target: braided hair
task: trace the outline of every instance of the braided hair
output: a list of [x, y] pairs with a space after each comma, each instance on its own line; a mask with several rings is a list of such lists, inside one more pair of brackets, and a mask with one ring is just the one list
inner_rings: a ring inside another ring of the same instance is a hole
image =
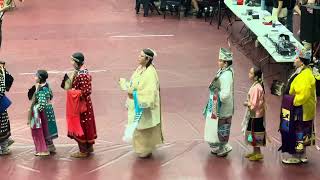
[[260, 84], [261, 84], [262, 87], [265, 94], [265, 90], [263, 80], [263, 73], [261, 68], [254, 66], [253, 69], [255, 83], [256, 82]]

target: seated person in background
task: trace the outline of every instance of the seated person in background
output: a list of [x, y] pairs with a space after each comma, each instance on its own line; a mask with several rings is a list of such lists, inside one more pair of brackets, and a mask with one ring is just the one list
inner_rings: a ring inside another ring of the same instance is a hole
[[199, 13], [197, 12], [199, 12], [199, 8], [198, 1], [202, 1], [200, 0], [192, 0], [191, 2], [193, 7], [194, 7], [195, 12]]
[[149, 8], [150, 10], [150, 6], [151, 2], [153, 5], [155, 0], [136, 0], [136, 4], [135, 8], [136, 10], [136, 14], [139, 14], [140, 9], [140, 5], [143, 4], [144, 14], [145, 17], [148, 16]]

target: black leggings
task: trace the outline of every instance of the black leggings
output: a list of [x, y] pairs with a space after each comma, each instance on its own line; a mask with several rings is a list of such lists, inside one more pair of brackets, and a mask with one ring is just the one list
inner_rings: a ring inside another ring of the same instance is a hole
[[148, 15], [148, 13], [150, 6], [149, 8], [150, 3], [154, 3], [154, 0], [136, 0], [136, 12], [138, 13], [140, 9], [140, 4], [143, 4], [144, 11], [144, 15]]

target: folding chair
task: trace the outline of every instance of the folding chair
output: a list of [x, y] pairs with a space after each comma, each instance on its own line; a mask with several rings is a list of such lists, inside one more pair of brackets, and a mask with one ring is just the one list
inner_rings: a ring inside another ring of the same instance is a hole
[[219, 0], [205, 0], [197, 2], [199, 3], [199, 13], [204, 13], [205, 21], [206, 22], [208, 17], [213, 17], [213, 16], [218, 14]]
[[162, 0], [161, 3], [161, 10], [163, 11], [164, 19], [166, 18], [166, 12], [169, 11], [170, 11], [171, 15], [173, 15], [173, 12], [176, 12], [178, 17], [179, 17], [180, 20], [181, 14], [180, 16], [181, 12], [181, 8], [183, 4], [184, 0]]
[[[231, 23], [231, 17], [230, 13], [223, 0], [217, 0], [218, 2], [218, 30], [219, 28], [220, 27], [225, 16], [227, 16], [228, 20], [231, 25], [232, 21]], [[210, 24], [212, 24], [214, 16], [212, 16]], [[223, 14], [222, 16], [222, 12], [223, 10]]]

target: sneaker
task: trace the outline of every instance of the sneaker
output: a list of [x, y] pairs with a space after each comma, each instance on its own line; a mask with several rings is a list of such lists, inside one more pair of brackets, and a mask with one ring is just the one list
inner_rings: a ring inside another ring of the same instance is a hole
[[249, 157], [249, 160], [252, 161], [258, 161], [263, 159], [263, 155], [259, 153], [260, 154], [254, 154], [253, 156]]
[[217, 154], [217, 156], [223, 157], [228, 155], [228, 153], [232, 151], [232, 149], [231, 145], [227, 144], [223, 146]]
[[283, 159], [282, 162], [282, 163], [287, 164], [299, 164], [303, 162], [300, 160], [300, 159], [292, 157], [292, 158]]

